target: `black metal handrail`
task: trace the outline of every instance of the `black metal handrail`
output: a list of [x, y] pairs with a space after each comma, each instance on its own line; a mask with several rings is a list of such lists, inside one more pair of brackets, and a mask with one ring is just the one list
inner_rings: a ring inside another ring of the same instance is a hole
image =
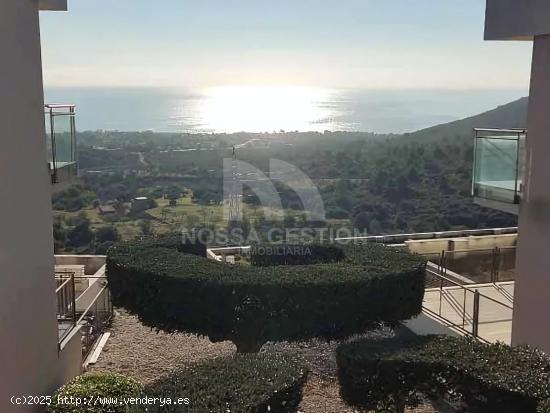
[[60, 344], [67, 336], [76, 325], [76, 299], [75, 274], [71, 272], [56, 272], [55, 276], [58, 283], [56, 290], [57, 313], [58, 327], [58, 339]]
[[[110, 292], [105, 276], [77, 276], [73, 273], [62, 273], [56, 272], [56, 279], [59, 285], [56, 289], [58, 314], [59, 346], [77, 327], [82, 332], [82, 356], [84, 360], [87, 357], [99, 337], [110, 323], [113, 316], [113, 309]], [[86, 280], [97, 280], [96, 283], [104, 283], [85, 309], [78, 311], [77, 302], [79, 298], [76, 294], [76, 280]]]
[[[515, 245], [489, 248], [476, 248], [464, 249], [444, 250], [439, 253], [426, 253], [420, 254], [437, 266], [442, 275], [448, 275], [449, 272], [454, 272], [465, 278], [472, 277], [467, 284], [477, 284], [494, 283], [505, 281], [512, 281], [515, 277], [515, 252], [517, 248]], [[480, 272], [471, 273], [471, 267], [467, 270], [463, 268], [465, 266], [460, 261], [467, 261], [471, 254], [486, 254], [485, 259], [478, 257], [478, 266], [476, 269]], [[507, 270], [511, 271], [507, 278], [503, 278], [502, 273]]]
[[111, 322], [113, 315], [113, 310], [110, 291], [107, 285], [104, 285], [94, 298], [91, 303], [83, 312], [77, 322], [77, 325], [83, 325], [82, 356], [84, 360], [90, 353], [93, 348], [95, 343], [105, 329]]
[[[428, 268], [426, 270], [427, 276], [433, 277], [439, 280], [439, 287], [433, 288], [429, 288], [425, 291], [439, 291], [439, 306], [437, 311], [434, 311], [423, 304], [423, 310], [427, 313], [437, 317], [442, 320], [447, 324], [461, 331], [465, 334], [485, 342], [488, 341], [479, 335], [480, 313], [480, 299], [487, 300], [510, 311], [513, 311], [513, 307], [494, 298], [479, 292], [479, 290], [464, 285], [432, 269]], [[461, 316], [462, 323], [457, 323], [444, 315], [443, 308], [444, 301], [451, 306], [454, 312]], [[450, 292], [453, 289], [457, 289], [462, 291], [462, 302], [454, 298]], [[473, 294], [471, 313], [468, 312], [467, 301], [468, 294]], [[466, 328], [470, 324], [471, 330]]]

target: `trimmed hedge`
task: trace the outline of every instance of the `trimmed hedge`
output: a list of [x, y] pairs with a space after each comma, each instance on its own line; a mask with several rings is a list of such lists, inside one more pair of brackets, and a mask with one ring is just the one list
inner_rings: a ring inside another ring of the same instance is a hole
[[205, 257], [207, 256], [207, 249], [206, 244], [199, 242], [200, 241], [193, 242], [187, 239], [183, 243], [183, 235], [171, 234], [158, 237], [150, 237], [142, 239], [138, 241], [140, 246], [148, 248], [164, 248], [176, 250], [181, 253]]
[[[86, 374], [77, 377], [56, 391], [52, 398], [52, 404], [47, 408], [48, 413], [124, 413], [128, 411], [128, 406], [111, 404], [111, 405], [95, 403], [96, 398], [121, 398], [142, 397], [143, 386], [138, 382], [125, 376], [113, 373], [103, 373], [101, 374]], [[62, 401], [66, 397], [68, 401], [72, 397], [76, 400], [80, 400], [81, 404], [80, 406]]]
[[512, 347], [502, 344], [486, 345], [471, 339], [436, 336], [405, 339], [390, 339], [374, 341], [360, 341], [340, 346], [337, 351], [338, 372], [342, 397], [350, 404], [366, 410], [377, 409], [399, 411], [406, 405], [415, 407], [419, 393], [436, 398], [453, 395], [468, 407], [468, 412], [523, 413], [536, 412], [538, 404], [550, 396], [550, 360], [542, 352], [526, 347]]
[[539, 403], [537, 410], [537, 413], [550, 413], [550, 399], [545, 399]]
[[107, 259], [107, 273], [114, 304], [125, 308], [138, 316], [145, 325], [169, 332], [187, 332], [207, 336], [213, 341], [232, 340], [241, 352], [256, 352], [267, 341], [296, 341], [313, 338], [337, 339], [363, 332], [379, 322], [395, 323], [420, 313], [424, 290], [425, 259], [401, 250], [370, 244], [355, 246], [346, 250], [344, 259], [336, 263], [305, 265], [288, 265], [265, 267], [226, 264], [145, 243], [141, 244], [121, 244], [112, 248]]
[[308, 265], [324, 263], [332, 263], [341, 261], [347, 257], [342, 249], [335, 245], [324, 245], [316, 244], [306, 245], [285, 244], [281, 245], [255, 245], [251, 246], [250, 261], [252, 265], [265, 267], [269, 266], [284, 265]]
[[168, 406], [148, 406], [147, 412], [167, 412], [178, 413], [199, 412], [204, 413], [217, 412], [262, 413], [285, 413], [296, 412], [302, 397], [302, 389], [307, 377], [307, 370], [302, 360], [290, 355], [273, 353], [245, 354], [238, 354], [232, 357], [216, 359], [184, 368], [154, 383], [146, 388], [147, 397], [170, 398], [174, 400], [178, 398], [188, 398], [188, 404]]

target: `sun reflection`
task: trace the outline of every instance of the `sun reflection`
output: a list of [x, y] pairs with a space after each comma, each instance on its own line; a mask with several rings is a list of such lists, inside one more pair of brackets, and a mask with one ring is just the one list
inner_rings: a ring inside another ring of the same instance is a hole
[[205, 131], [230, 133], [242, 131], [251, 132], [269, 132], [282, 130], [291, 131], [319, 131], [329, 128], [330, 124], [337, 115], [336, 111], [330, 103], [334, 98], [335, 92], [328, 89], [288, 86], [225, 86], [206, 89], [200, 99], [196, 100], [191, 115], [198, 126]]

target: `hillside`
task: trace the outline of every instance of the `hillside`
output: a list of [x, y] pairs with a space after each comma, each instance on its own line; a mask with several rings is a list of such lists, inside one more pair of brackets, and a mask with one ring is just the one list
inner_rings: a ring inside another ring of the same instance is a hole
[[522, 98], [512, 102], [498, 107], [494, 109], [471, 117], [448, 123], [435, 126], [404, 135], [409, 139], [427, 143], [435, 140], [440, 141], [448, 138], [471, 139], [473, 128], [526, 128], [528, 100], [527, 98]]
[[[223, 159], [232, 156], [232, 147], [238, 145], [237, 158], [267, 172], [269, 168], [269, 159], [280, 159], [297, 167], [315, 182], [321, 194], [328, 220], [325, 224], [328, 228], [352, 227], [375, 234], [421, 232], [513, 226], [517, 224], [517, 217], [474, 205], [470, 192], [473, 154], [473, 127], [503, 128], [525, 127], [528, 100], [524, 98], [472, 117], [403, 135], [379, 135], [362, 132], [303, 133], [293, 132], [266, 134], [196, 135], [143, 132], [88, 132], [80, 134], [79, 154], [82, 180], [80, 184], [54, 198], [54, 207], [57, 211], [55, 233], [57, 251], [102, 252], [116, 238], [128, 239], [141, 234], [160, 233], [183, 224], [190, 226], [199, 225], [220, 227], [224, 225], [219, 205], [223, 196]], [[156, 200], [157, 207], [140, 216], [127, 216], [122, 212], [112, 217], [100, 217], [93, 205], [112, 202], [120, 207], [136, 196], [146, 196]], [[291, 188], [282, 181], [275, 181], [285, 213], [284, 227], [298, 228], [304, 225], [301, 202]], [[246, 202], [244, 227], [254, 228], [260, 235], [282, 223], [271, 222], [259, 213], [257, 198], [245, 187]], [[171, 208], [162, 196], [167, 193], [188, 194], [185, 202]]]

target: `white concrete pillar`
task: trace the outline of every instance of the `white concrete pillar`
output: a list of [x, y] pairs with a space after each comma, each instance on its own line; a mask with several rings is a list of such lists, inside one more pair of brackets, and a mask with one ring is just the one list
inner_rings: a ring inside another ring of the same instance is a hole
[[519, 218], [519, 235], [517, 265], [518, 273], [515, 289], [514, 316], [512, 335], [513, 345], [530, 344], [550, 353], [550, 143], [550, 35], [535, 36], [534, 45], [528, 123], [528, 135], [526, 141], [526, 174]]
[[47, 152], [44, 128], [42, 71], [39, 26], [39, 2], [35, 0], [0, 0], [0, 260], [0, 413], [37, 411], [36, 406], [13, 406], [10, 401], [11, 396], [49, 394], [59, 383], [56, 316], [51, 201], [51, 184], [46, 162]]

